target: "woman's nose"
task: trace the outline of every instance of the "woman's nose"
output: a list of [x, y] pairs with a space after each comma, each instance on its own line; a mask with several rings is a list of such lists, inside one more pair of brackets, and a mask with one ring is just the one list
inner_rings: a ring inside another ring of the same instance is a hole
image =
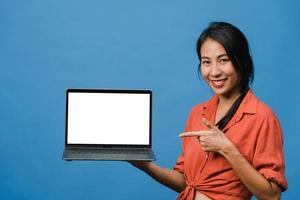
[[222, 72], [219, 67], [217, 63], [213, 63], [215, 64], [212, 64], [211, 70], [210, 74], [212, 75], [210, 76], [216, 77], [220, 76], [222, 73]]

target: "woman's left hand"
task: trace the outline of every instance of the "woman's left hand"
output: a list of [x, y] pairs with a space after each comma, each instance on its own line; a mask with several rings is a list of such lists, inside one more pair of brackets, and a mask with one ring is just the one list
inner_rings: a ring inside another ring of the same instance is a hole
[[203, 151], [210, 152], [217, 152], [221, 154], [229, 148], [234, 146], [230, 140], [225, 136], [225, 134], [214, 125], [210, 123], [207, 119], [203, 118], [203, 124], [207, 126], [209, 130], [197, 131], [185, 132], [179, 135], [179, 137], [194, 137], [194, 136], [198, 137], [198, 139], [201, 145]]

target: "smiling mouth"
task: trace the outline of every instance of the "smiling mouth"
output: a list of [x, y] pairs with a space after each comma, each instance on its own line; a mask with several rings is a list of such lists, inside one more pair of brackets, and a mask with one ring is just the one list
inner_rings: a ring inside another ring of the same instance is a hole
[[227, 79], [228, 78], [223, 78], [225, 79], [211, 80], [210, 80], [213, 86], [218, 88], [222, 87]]

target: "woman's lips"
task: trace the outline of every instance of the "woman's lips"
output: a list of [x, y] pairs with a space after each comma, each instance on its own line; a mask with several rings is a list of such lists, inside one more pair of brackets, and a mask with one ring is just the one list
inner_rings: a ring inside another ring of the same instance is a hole
[[222, 88], [224, 86], [225, 82], [227, 79], [226, 78], [224, 79], [210, 80], [211, 83], [213, 87], [218, 88]]

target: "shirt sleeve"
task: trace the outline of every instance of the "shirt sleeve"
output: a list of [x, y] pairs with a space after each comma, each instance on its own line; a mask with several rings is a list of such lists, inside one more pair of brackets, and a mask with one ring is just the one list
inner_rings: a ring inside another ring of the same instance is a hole
[[177, 160], [177, 161], [174, 167], [172, 168], [175, 170], [179, 172], [184, 173], [184, 157], [183, 153], [182, 153]]
[[261, 127], [259, 130], [255, 152], [254, 154], [253, 165], [268, 181], [273, 181], [277, 183], [281, 187], [283, 191], [287, 189], [287, 182], [285, 176], [285, 167], [283, 151], [283, 141], [282, 130], [278, 121], [275, 116], [270, 116], [262, 121]]

